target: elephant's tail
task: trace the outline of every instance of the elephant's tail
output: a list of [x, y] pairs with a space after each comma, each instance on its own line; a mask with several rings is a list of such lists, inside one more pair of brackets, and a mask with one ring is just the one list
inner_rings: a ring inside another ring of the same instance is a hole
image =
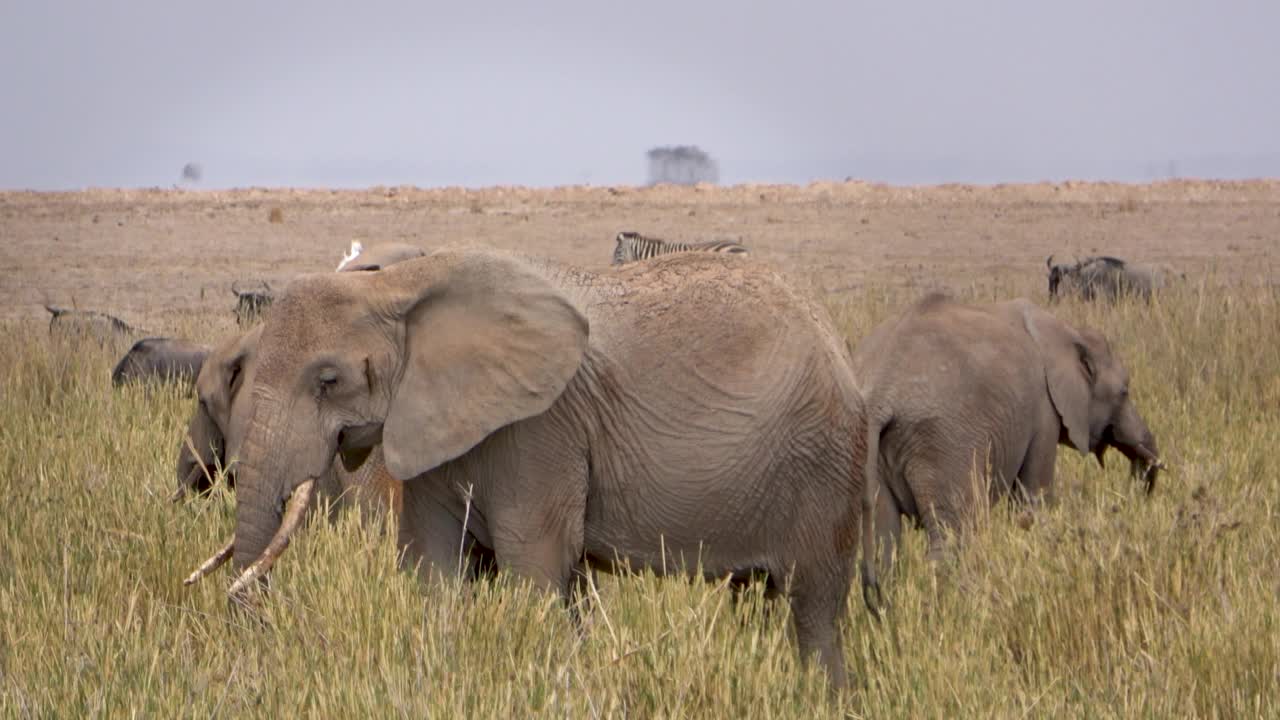
[[881, 484], [879, 474], [879, 452], [880, 438], [883, 428], [888, 424], [888, 420], [873, 416], [868, 418], [865, 460], [863, 476], [862, 519], [862, 563], [861, 580], [864, 601], [873, 618], [879, 620], [883, 604], [883, 597], [876, 573], [875, 519], [878, 496]]

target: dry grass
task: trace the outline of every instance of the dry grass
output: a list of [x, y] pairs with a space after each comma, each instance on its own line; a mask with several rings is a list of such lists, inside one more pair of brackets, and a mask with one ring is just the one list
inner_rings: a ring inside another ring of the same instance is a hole
[[[1133, 304], [1113, 309], [1066, 304], [1057, 312], [1106, 330], [1131, 368], [1136, 399], [1159, 438], [1173, 469], [1151, 498], [1130, 482], [1119, 458], [1106, 468], [1062, 450], [1059, 476], [1060, 504], [1024, 529], [999, 507], [945, 576], [936, 580], [924, 564], [921, 532], [908, 532], [904, 559], [887, 583], [891, 614], [877, 627], [855, 599], [848, 612], [844, 648], [859, 686], [845, 699], [828, 698], [821, 675], [798, 664], [786, 606], [752, 598], [736, 610], [721, 587], [646, 576], [605, 580], [585, 632], [577, 634], [559, 604], [510, 582], [424, 591], [396, 568], [394, 542], [346, 513], [333, 525], [315, 524], [292, 545], [275, 576], [264, 627], [249, 626], [226, 610], [223, 575], [187, 590], [179, 582], [233, 528], [231, 495], [170, 506], [174, 454], [192, 401], [170, 390], [109, 387], [110, 352], [49, 340], [41, 327], [10, 324], [0, 354], [0, 498], [0, 714], [6, 717], [111, 715], [190, 716], [669, 717], [1275, 717], [1280, 711], [1280, 476], [1280, 297], [1250, 288], [1224, 291], [1209, 283], [1179, 288], [1152, 307]], [[833, 313], [854, 339], [911, 297], [908, 290], [872, 288], [834, 302]], [[973, 296], [1000, 295], [1001, 289], [974, 288]]]

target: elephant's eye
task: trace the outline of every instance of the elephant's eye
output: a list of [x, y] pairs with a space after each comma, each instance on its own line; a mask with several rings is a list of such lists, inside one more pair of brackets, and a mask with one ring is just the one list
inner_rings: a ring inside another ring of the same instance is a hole
[[332, 368], [326, 368], [319, 373], [318, 378], [318, 384], [322, 390], [327, 390], [332, 388], [338, 384], [338, 374], [336, 370]]

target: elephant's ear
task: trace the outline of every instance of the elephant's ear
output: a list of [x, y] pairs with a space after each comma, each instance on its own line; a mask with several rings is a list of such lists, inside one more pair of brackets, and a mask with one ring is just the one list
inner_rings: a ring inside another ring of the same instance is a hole
[[206, 356], [197, 376], [196, 386], [201, 402], [223, 445], [228, 463], [233, 455], [232, 438], [237, 436], [245, 423], [250, 403], [240, 400], [241, 394], [247, 395], [252, 384], [252, 361], [263, 326], [259, 325], [252, 329], [224, 342]]
[[1089, 403], [1095, 366], [1086, 344], [1076, 331], [1046, 311], [1025, 300], [1018, 301], [1025, 329], [1034, 339], [1040, 351], [1045, 370], [1047, 386], [1053, 404], [1068, 432], [1068, 438], [1072, 446], [1084, 454], [1089, 450]]
[[393, 266], [381, 272], [392, 297], [391, 311], [403, 321], [404, 345], [400, 376], [393, 389], [382, 437], [386, 466], [393, 476], [404, 481], [460, 456], [501, 427], [548, 410], [577, 372], [587, 345], [589, 322], [567, 297], [531, 267], [512, 257], [481, 252], [441, 252], [425, 258]]

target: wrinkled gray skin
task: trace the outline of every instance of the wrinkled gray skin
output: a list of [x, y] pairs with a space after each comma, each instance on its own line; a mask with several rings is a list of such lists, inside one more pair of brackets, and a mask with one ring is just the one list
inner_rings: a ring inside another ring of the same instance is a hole
[[[1105, 450], [1114, 446], [1130, 459], [1135, 474], [1154, 484], [1158, 455], [1157, 442], [1129, 396], [1129, 374], [1104, 337], [1090, 328], [1075, 329], [1025, 299], [982, 305], [965, 304], [935, 292], [877, 327], [853, 352], [854, 367], [868, 405], [867, 493], [863, 496], [863, 512], [875, 520], [863, 527], [863, 593], [874, 611], [877, 592], [874, 543], [882, 542], [880, 565], [889, 569], [904, 515], [923, 525], [928, 535], [928, 558], [937, 561], [945, 552], [946, 530], [963, 531], [983, 502], [992, 503], [1009, 494], [1034, 502], [1051, 501], [1058, 444], [1095, 454], [1101, 464]], [[987, 498], [978, 494], [971, 472], [984, 474], [989, 457], [991, 476]]]
[[[249, 409], [249, 389], [255, 370], [256, 347], [263, 327], [259, 326], [223, 341], [210, 352], [196, 380], [197, 406], [189, 421], [187, 433], [180, 444], [177, 463], [177, 491], [172, 499], [177, 500], [187, 495], [207, 492], [212, 486], [211, 475], [219, 468], [230, 468], [227, 472], [228, 487], [235, 488], [235, 465], [227, 460], [236, 458], [235, 445], [242, 433]], [[316, 502], [328, 498], [334, 511], [350, 505], [372, 515], [387, 512], [399, 513], [400, 483], [389, 476], [379, 450], [375, 449], [368, 461], [355, 471], [347, 471], [336, 459], [320, 479]]]
[[55, 334], [71, 337], [82, 337], [94, 340], [100, 345], [112, 345], [126, 341], [142, 332], [117, 318], [101, 312], [85, 310], [60, 308], [55, 306], [45, 305], [45, 309], [51, 314], [49, 329], [51, 335]]
[[375, 273], [328, 273], [301, 277], [277, 300], [259, 341], [252, 410], [240, 446], [233, 562], [241, 571], [260, 557], [281, 524], [281, 508], [296, 487], [327, 472], [336, 453], [352, 468], [380, 441], [391, 476], [404, 480], [400, 535], [404, 560], [425, 581], [454, 572], [461, 546], [492, 553], [499, 567], [567, 598], [583, 561], [607, 571], [648, 568], [656, 572], [690, 572], [700, 558], [705, 577], [744, 576], [758, 569], [791, 581], [790, 600], [802, 657], [815, 652], [837, 686], [846, 681], [836, 626], [844, 611], [857, 546], [865, 425], [863, 405], [844, 348], [824, 309], [796, 294], [774, 271], [714, 254], [680, 254], [633, 264], [601, 276], [493, 250], [439, 252]]
[[1118, 258], [1103, 256], [1089, 257], [1073, 265], [1053, 264], [1053, 255], [1046, 259], [1050, 300], [1056, 300], [1061, 295], [1071, 295], [1087, 300], [1101, 298], [1113, 302], [1125, 295], [1134, 295], [1148, 301], [1154, 291], [1164, 286], [1163, 276], [1152, 269], [1134, 265]]
[[211, 350], [209, 346], [172, 338], [155, 337], [138, 340], [114, 367], [112, 374], [113, 386], [119, 386], [125, 383], [152, 380], [178, 383], [189, 387], [193, 385], [206, 357]]
[[404, 243], [391, 242], [380, 243], [364, 249], [353, 259], [343, 264], [338, 270], [339, 272], [374, 271], [387, 267], [402, 261], [424, 256], [425, 252], [422, 248]]

